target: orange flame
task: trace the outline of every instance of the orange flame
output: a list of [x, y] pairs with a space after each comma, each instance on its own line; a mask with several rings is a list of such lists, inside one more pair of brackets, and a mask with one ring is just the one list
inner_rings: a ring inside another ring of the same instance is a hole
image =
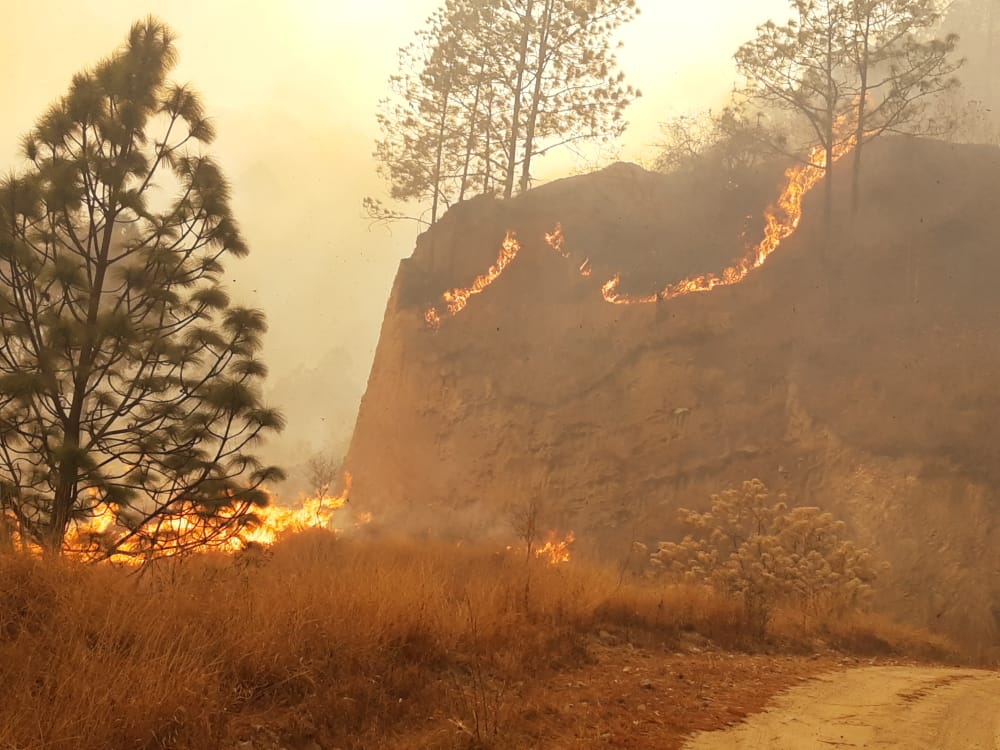
[[456, 315], [463, 310], [472, 296], [481, 293], [497, 279], [516, 257], [522, 246], [513, 231], [507, 231], [495, 264], [489, 268], [486, 273], [476, 278], [470, 287], [464, 288], [455, 288], [445, 292], [442, 296], [443, 301], [448, 304], [445, 309], [430, 308], [425, 314], [425, 320], [429, 326], [436, 329], [440, 326], [442, 317]]
[[[637, 304], [668, 300], [688, 294], [708, 291], [717, 287], [733, 285], [741, 281], [753, 270], [760, 267], [785, 239], [795, 232], [802, 218], [802, 205], [804, 197], [823, 177], [826, 171], [826, 153], [822, 146], [816, 146], [810, 152], [807, 164], [790, 167], [785, 174], [788, 181], [776, 204], [769, 207], [765, 214], [764, 239], [742, 258], [718, 274], [710, 273], [682, 280], [667, 286], [659, 292], [651, 295], [637, 296], [619, 293], [620, 275], [616, 275], [602, 287], [602, 295], [607, 302], [614, 304]], [[853, 149], [855, 142], [852, 138], [834, 147], [833, 162], [837, 161]]]
[[[601, 287], [603, 300], [612, 304], [641, 304], [667, 300], [693, 293], [709, 291], [717, 287], [733, 285], [743, 280], [749, 273], [762, 265], [779, 246], [781, 242], [795, 232], [802, 218], [802, 205], [804, 197], [826, 174], [826, 151], [821, 145], [811, 149], [807, 164], [791, 167], [785, 173], [787, 184], [776, 202], [765, 211], [764, 239], [741, 258], [718, 274], [708, 273], [670, 284], [658, 292], [645, 295], [631, 295], [618, 292], [621, 281], [620, 274], [616, 274]], [[444, 316], [454, 316], [464, 309], [471, 297], [482, 292], [497, 279], [516, 257], [521, 247], [513, 231], [508, 230], [496, 262], [486, 273], [476, 278], [470, 287], [453, 289], [443, 294], [442, 299], [447, 304], [444, 309], [432, 308], [427, 310], [424, 317], [428, 325], [435, 329], [439, 327]], [[553, 251], [565, 258], [572, 257], [565, 247], [565, 238], [561, 223], [557, 223], [553, 231], [544, 235], [545, 241]], [[852, 136], [833, 147], [833, 159], [834, 163], [851, 151], [857, 142]], [[579, 267], [580, 274], [588, 278], [593, 271], [588, 257]], [[847, 118], [842, 118], [837, 127], [842, 127]]]
[[[206, 546], [227, 552], [237, 552], [252, 544], [270, 546], [283, 535], [311, 528], [334, 529], [333, 517], [348, 501], [353, 482], [352, 474], [344, 472], [344, 489], [336, 496], [325, 495], [306, 499], [300, 507], [294, 508], [275, 505], [254, 509], [253, 514], [256, 520], [222, 539], [219, 543]], [[118, 552], [110, 558], [113, 562], [140, 563], [149, 556], [144, 547], [151, 535], [164, 543], [163, 550], [154, 556], [169, 556], [198, 547], [206, 531], [189, 513], [179, 511], [177, 514], [153, 519], [140, 529], [143, 533], [134, 536], [119, 546]], [[66, 547], [70, 556], [84, 558], [100, 557], [101, 539], [107, 535], [113, 540], [127, 534], [128, 530], [114, 510], [105, 505], [95, 516], [76, 521], [67, 536]], [[233, 518], [234, 511], [224, 511], [217, 516], [220, 525]], [[358, 524], [371, 523], [371, 514], [365, 513], [359, 516]], [[97, 490], [90, 490], [91, 497], [97, 500]]]
[[569, 562], [572, 558], [570, 547], [575, 541], [575, 536], [572, 531], [568, 532], [562, 540], [558, 539], [556, 531], [548, 531], [545, 544], [535, 550], [534, 555], [540, 559], [544, 559], [550, 564], [555, 565]]
[[565, 239], [563, 233], [561, 222], [556, 225], [552, 233], [546, 233], [544, 236], [546, 243], [558, 254], [565, 258], [569, 258], [571, 254], [563, 248]]

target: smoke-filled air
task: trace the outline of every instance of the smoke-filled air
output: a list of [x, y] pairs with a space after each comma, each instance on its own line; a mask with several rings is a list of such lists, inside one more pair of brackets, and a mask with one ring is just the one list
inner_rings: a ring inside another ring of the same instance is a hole
[[1000, 748], [1000, 384], [1000, 295], [1000, 0], [721, 0], [706, 4], [619, 0], [290, 0], [286, 3], [171, 0], [70, 4], [42, 0], [7, 7], [0, 28], [0, 647], [0, 750], [371, 750], [965, 748]]

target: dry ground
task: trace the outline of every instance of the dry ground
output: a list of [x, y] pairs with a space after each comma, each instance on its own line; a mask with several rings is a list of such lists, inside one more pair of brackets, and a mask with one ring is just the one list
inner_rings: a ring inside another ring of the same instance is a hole
[[[681, 747], [685, 738], [695, 731], [725, 727], [761, 709], [778, 693], [808, 677], [842, 667], [842, 659], [835, 656], [819, 657], [750, 655], [739, 653], [679, 653], [655, 649], [598, 645], [593, 652], [594, 662], [575, 670], [555, 674], [519, 689], [501, 705], [497, 735], [486, 738], [491, 746], [510, 748], [546, 748], [550, 750], [602, 748], [627, 748], [637, 750], [668, 750]], [[428, 721], [427, 738], [449, 718], [441, 713]], [[394, 747], [419, 747], [410, 735]]]
[[701, 734], [686, 746], [692, 750], [799, 750], [876, 747], [888, 750], [995, 750], [1000, 744], [1000, 674], [994, 671], [899, 667], [871, 667], [826, 675], [783, 694], [769, 710], [730, 730]]

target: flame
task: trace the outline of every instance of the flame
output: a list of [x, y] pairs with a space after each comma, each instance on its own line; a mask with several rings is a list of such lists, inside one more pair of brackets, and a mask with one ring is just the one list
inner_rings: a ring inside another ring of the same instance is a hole
[[507, 231], [496, 261], [485, 274], [481, 275], [475, 279], [470, 287], [464, 288], [455, 288], [445, 292], [442, 296], [442, 300], [446, 303], [446, 308], [442, 311], [431, 307], [425, 314], [425, 320], [429, 326], [436, 329], [440, 326], [443, 316], [455, 316], [464, 309], [472, 296], [481, 293], [497, 279], [516, 257], [522, 246], [513, 231]]
[[[802, 217], [803, 198], [826, 174], [826, 151], [821, 145], [811, 149], [807, 163], [789, 168], [785, 173], [787, 183], [778, 200], [765, 211], [764, 239], [721, 273], [708, 273], [670, 284], [658, 292], [645, 295], [632, 295], [618, 292], [622, 277], [618, 273], [601, 287], [602, 298], [610, 304], [642, 304], [668, 300], [688, 294], [709, 291], [715, 288], [739, 283], [752, 271], [761, 266], [783, 241], [797, 230]], [[496, 262], [486, 273], [476, 278], [470, 287], [451, 289], [441, 296], [446, 305], [443, 309], [431, 308], [425, 312], [425, 320], [430, 327], [438, 329], [444, 316], [454, 316], [463, 310], [472, 296], [480, 293], [496, 280], [517, 256], [522, 246], [512, 230], [508, 230]], [[551, 232], [543, 234], [545, 241], [553, 251], [565, 258], [572, 257], [565, 247], [565, 235], [560, 221]], [[854, 149], [856, 138], [852, 136], [834, 146], [832, 157], [835, 162]], [[580, 275], [589, 277], [593, 271], [588, 257], [579, 266]], [[843, 116], [836, 127], [843, 128], [847, 118]]]
[[339, 495], [333, 496], [324, 495], [317, 498], [306, 499], [301, 507], [295, 508], [272, 505], [267, 506], [255, 512], [260, 523], [243, 533], [240, 540], [244, 543], [256, 543], [268, 546], [274, 543], [282, 534], [312, 528], [330, 528], [334, 514], [345, 506], [348, 501], [354, 478], [348, 471], [344, 474], [344, 488]]
[[[269, 505], [252, 511], [256, 520], [231, 534], [224, 535], [218, 543], [208, 543], [204, 547], [232, 553], [245, 549], [249, 545], [271, 546], [283, 535], [311, 528], [333, 529], [334, 515], [347, 504], [353, 482], [352, 474], [344, 472], [344, 489], [338, 494], [306, 499], [300, 507]], [[121, 545], [111, 559], [116, 562], [138, 564], [149, 556], [149, 538], [154, 537], [162, 546], [154, 556], [168, 556], [197, 547], [206, 536], [205, 527], [192, 509], [182, 509], [175, 513], [149, 521], [138, 534]], [[91, 517], [76, 521], [67, 535], [66, 546], [69, 556], [88, 559], [100, 556], [102, 537], [112, 540], [128, 533], [128, 528], [111, 507], [104, 505]], [[234, 518], [234, 511], [224, 511], [217, 516], [219, 527]], [[358, 525], [370, 523], [372, 519], [370, 512], [358, 516]], [[99, 494], [95, 487], [87, 493], [97, 506]]]
[[[787, 183], [776, 204], [768, 208], [765, 214], [764, 239], [744, 256], [718, 274], [710, 273], [682, 280], [667, 286], [659, 292], [650, 295], [636, 296], [619, 293], [620, 275], [616, 275], [602, 286], [602, 295], [605, 301], [614, 304], [637, 304], [668, 300], [688, 294], [708, 291], [717, 287], [733, 285], [741, 281], [753, 270], [760, 267], [785, 239], [795, 232], [802, 218], [802, 204], [805, 196], [826, 174], [826, 154], [823, 146], [816, 146], [811, 150], [807, 164], [790, 167], [786, 172]], [[837, 161], [853, 149], [856, 141], [853, 137], [835, 146], [833, 153], [833, 162]]]
[[562, 540], [558, 539], [556, 531], [548, 531], [546, 538], [546, 542], [534, 552], [536, 558], [545, 559], [549, 564], [554, 565], [566, 563], [571, 560], [571, 552], [570, 547], [575, 541], [575, 536], [572, 531], [568, 532]]
[[563, 246], [565, 241], [562, 226], [560, 221], [556, 226], [552, 233], [546, 233], [544, 236], [546, 243], [558, 254], [565, 258], [570, 258], [569, 252], [565, 250]]

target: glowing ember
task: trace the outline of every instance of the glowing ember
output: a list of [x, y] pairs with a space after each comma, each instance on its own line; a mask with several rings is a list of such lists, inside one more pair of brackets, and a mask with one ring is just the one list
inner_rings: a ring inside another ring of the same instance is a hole
[[[764, 239], [746, 255], [718, 274], [709, 273], [670, 284], [661, 291], [652, 295], [636, 296], [619, 293], [620, 276], [616, 275], [602, 287], [602, 295], [607, 302], [614, 304], [639, 304], [671, 299], [688, 294], [707, 291], [717, 287], [732, 285], [741, 281], [753, 270], [761, 266], [778, 247], [782, 241], [795, 232], [802, 218], [802, 204], [804, 197], [825, 175], [826, 157], [824, 149], [818, 145], [812, 149], [807, 164], [789, 168], [786, 172], [787, 184], [776, 204], [769, 207], [765, 215]], [[854, 140], [850, 139], [834, 148], [833, 158], [834, 163], [854, 148]]]
[[454, 316], [464, 309], [471, 297], [482, 292], [497, 279], [516, 257], [522, 247], [514, 232], [508, 230], [496, 262], [486, 273], [476, 278], [470, 287], [464, 288], [456, 288], [443, 293], [442, 298], [446, 305], [445, 309], [431, 308], [425, 314], [425, 321], [433, 328], [439, 327], [444, 316]]
[[534, 553], [537, 558], [546, 560], [550, 564], [555, 565], [569, 562], [571, 559], [571, 552], [570, 548], [575, 540], [575, 536], [571, 530], [562, 540], [558, 539], [556, 531], [548, 531], [546, 541], [542, 546], [536, 549]]

